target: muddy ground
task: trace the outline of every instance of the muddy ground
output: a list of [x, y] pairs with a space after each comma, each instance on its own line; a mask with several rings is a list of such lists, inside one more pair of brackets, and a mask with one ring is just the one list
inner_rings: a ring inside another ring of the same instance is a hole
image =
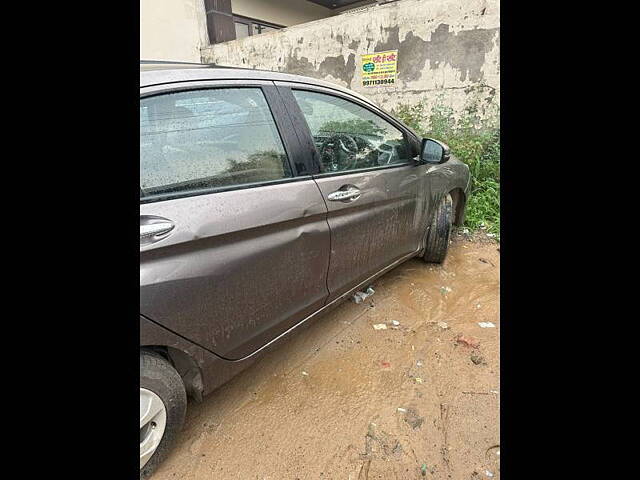
[[[348, 301], [295, 336], [198, 404], [190, 402], [185, 426], [172, 453], [154, 476], [152, 480], [203, 479], [336, 479], [353, 480], [376, 479], [499, 479], [499, 243], [456, 235], [444, 266], [430, 266], [414, 258], [374, 282], [375, 294], [359, 305]], [[477, 322], [492, 322], [496, 328], [481, 328]], [[385, 324], [387, 329], [373, 329], [377, 324]]]

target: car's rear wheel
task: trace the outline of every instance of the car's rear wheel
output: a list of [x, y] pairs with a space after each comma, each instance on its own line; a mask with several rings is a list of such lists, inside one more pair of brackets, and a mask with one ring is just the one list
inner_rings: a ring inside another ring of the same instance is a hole
[[447, 194], [440, 203], [436, 209], [432, 221], [427, 230], [426, 241], [426, 249], [423, 258], [426, 262], [435, 263], [442, 263], [446, 257], [448, 248], [453, 219], [453, 203], [451, 195]]
[[184, 384], [179, 374], [168, 361], [159, 355], [149, 352], [140, 352], [140, 479], [147, 479], [166, 456], [183, 424], [186, 410], [187, 399]]

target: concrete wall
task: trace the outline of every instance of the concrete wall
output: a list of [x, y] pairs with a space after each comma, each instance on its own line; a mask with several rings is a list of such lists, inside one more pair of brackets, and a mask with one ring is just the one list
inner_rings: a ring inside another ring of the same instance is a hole
[[201, 57], [200, 48], [208, 44], [208, 35], [206, 31], [206, 18], [203, 0], [140, 0], [140, 58], [152, 60], [170, 60], [199, 62]]
[[328, 17], [332, 15], [331, 10], [322, 6], [303, 0], [281, 0], [277, 1], [255, 0], [232, 0], [231, 4], [233, 14], [244, 16], [285, 26], [295, 25]]
[[[428, 106], [433, 105], [438, 99], [459, 114], [472, 96], [478, 98], [482, 104], [499, 104], [499, 0], [402, 0], [391, 4], [370, 7], [364, 11], [343, 14], [265, 34], [206, 47], [201, 50], [202, 61], [280, 71], [320, 78], [345, 86], [366, 95], [388, 111], [400, 104], [425, 100]], [[398, 79], [394, 86], [361, 87], [361, 54], [398, 48]]]

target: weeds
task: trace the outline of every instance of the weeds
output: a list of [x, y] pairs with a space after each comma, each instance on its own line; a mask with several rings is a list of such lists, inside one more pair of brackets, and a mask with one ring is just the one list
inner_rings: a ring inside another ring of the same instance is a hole
[[472, 179], [472, 184], [466, 207], [465, 226], [472, 230], [484, 229], [500, 238], [500, 133], [497, 107], [490, 105], [480, 108], [481, 103], [476, 97], [472, 97], [460, 118], [455, 119], [451, 108], [438, 103], [427, 113], [425, 103], [402, 105], [395, 109], [395, 115], [421, 135], [443, 141], [451, 148], [451, 153], [469, 166]]

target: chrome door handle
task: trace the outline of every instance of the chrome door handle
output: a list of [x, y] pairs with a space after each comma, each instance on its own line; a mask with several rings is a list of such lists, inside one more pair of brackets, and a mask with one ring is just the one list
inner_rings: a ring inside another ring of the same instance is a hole
[[172, 222], [168, 221], [158, 222], [159, 223], [144, 224], [140, 225], [140, 241], [151, 241], [155, 239], [155, 237], [165, 234], [171, 231], [175, 226]]
[[330, 201], [353, 201], [357, 200], [360, 196], [361, 192], [358, 188], [354, 187], [350, 187], [343, 190], [338, 190], [327, 195], [327, 199]]

